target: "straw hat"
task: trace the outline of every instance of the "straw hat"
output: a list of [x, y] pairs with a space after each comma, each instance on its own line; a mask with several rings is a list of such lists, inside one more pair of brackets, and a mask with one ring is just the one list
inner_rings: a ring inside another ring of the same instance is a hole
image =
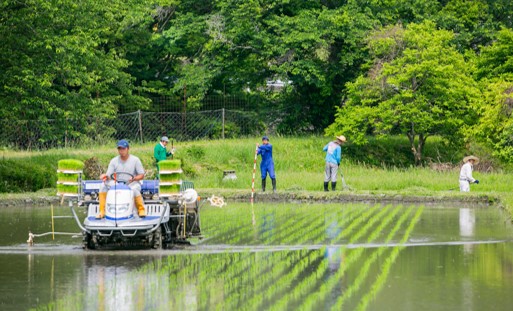
[[338, 136], [335, 138], [341, 142], [346, 142], [346, 140], [345, 136], [341, 135], [339, 136]]
[[470, 160], [474, 160], [476, 162], [473, 164], [478, 164], [479, 162], [479, 158], [475, 156], [471, 155], [469, 156], [467, 156], [463, 158], [463, 162], [466, 163]]

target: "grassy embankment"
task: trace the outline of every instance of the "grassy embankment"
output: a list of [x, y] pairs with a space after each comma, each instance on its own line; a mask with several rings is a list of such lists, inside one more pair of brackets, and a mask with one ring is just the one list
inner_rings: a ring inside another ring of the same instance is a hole
[[[343, 191], [340, 177], [337, 192], [322, 192], [324, 161], [323, 146], [330, 140], [323, 137], [305, 137], [301, 138], [271, 137], [277, 177], [278, 193], [287, 194], [302, 194], [309, 197], [328, 198], [342, 194], [388, 196], [423, 196], [452, 199], [474, 197], [488, 197], [492, 201], [498, 198], [502, 206], [513, 216], [513, 197], [511, 193], [512, 175], [503, 170], [494, 170], [490, 173], [480, 172], [478, 166], [473, 176], [482, 182], [478, 185], [471, 185], [471, 193], [461, 194], [458, 190], [458, 181], [459, 167], [463, 152], [451, 150], [433, 139], [426, 145], [425, 156], [438, 159], [442, 162], [453, 162], [454, 168], [442, 171], [434, 170], [428, 167], [416, 167], [403, 165], [409, 161], [410, 154], [404, 140], [397, 138], [374, 144], [369, 147], [361, 148], [348, 144], [344, 148], [341, 168], [350, 190]], [[251, 184], [255, 146], [260, 138], [246, 138], [233, 140], [201, 141], [173, 144], [177, 150], [176, 157], [182, 159], [186, 178], [195, 182], [195, 186], [203, 196], [213, 194], [228, 196], [247, 194], [251, 192]], [[6, 150], [0, 151], [2, 161], [8, 160], [10, 164], [22, 163], [26, 166], [50, 167], [49, 172], [55, 172], [57, 161], [66, 158], [75, 158], [83, 161], [92, 157], [97, 157], [101, 166], [106, 170], [109, 160], [117, 153], [113, 142], [113, 146], [98, 146], [80, 149], [63, 149], [34, 152], [15, 152]], [[131, 147], [131, 153], [140, 157], [147, 171], [147, 179], [153, 178], [155, 171], [152, 158], [154, 142], [142, 145], [134, 143]], [[55, 193], [55, 189], [44, 189], [37, 193], [29, 194], [0, 194], [0, 198], [8, 198]], [[224, 170], [236, 170], [237, 179], [226, 181], [222, 179]], [[258, 164], [255, 180], [255, 189], [260, 192], [260, 174]], [[52, 185], [55, 185], [55, 176], [49, 176]]]

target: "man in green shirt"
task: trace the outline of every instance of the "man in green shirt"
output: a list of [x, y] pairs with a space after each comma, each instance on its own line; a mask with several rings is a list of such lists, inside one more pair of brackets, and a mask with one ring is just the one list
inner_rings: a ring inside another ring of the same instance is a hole
[[160, 141], [154, 148], [154, 157], [156, 161], [157, 165], [157, 174], [159, 171], [158, 162], [164, 160], [165, 160], [169, 157], [173, 158], [174, 152], [175, 154], [175, 150], [174, 148], [172, 149], [168, 152], [166, 148], [166, 147], [169, 142], [169, 138], [165, 136], [163, 136]]

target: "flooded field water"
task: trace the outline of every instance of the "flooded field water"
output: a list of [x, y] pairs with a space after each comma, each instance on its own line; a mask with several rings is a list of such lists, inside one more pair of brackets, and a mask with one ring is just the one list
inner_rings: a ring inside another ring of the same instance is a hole
[[[234, 203], [222, 208], [206, 206], [201, 211], [202, 240], [193, 240], [193, 246], [182, 246], [172, 250], [84, 251], [81, 247], [81, 239], [70, 236], [47, 236], [36, 238], [34, 247], [27, 246], [28, 232], [41, 233], [51, 231], [50, 207], [0, 209], [0, 309], [5, 310], [226, 310], [512, 310], [513, 303], [513, 229], [506, 215], [494, 207], [343, 204], [279, 204], [271, 205]], [[71, 219], [55, 219], [55, 232], [80, 232]], [[54, 208], [56, 215], [70, 215], [68, 207]]]

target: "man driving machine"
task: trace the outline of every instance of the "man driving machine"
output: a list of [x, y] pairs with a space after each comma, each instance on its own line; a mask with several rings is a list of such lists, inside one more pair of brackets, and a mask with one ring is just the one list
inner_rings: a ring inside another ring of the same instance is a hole
[[139, 217], [145, 217], [146, 213], [141, 192], [142, 181], [144, 178], [145, 172], [142, 163], [138, 157], [129, 154], [129, 142], [123, 139], [117, 142], [117, 148], [119, 155], [113, 158], [110, 162], [106, 173], [101, 175], [100, 177], [103, 182], [99, 192], [99, 213], [95, 218], [100, 219], [105, 217], [105, 208], [108, 188], [118, 182], [123, 182], [129, 186], [133, 193], [135, 204], [137, 208]]

